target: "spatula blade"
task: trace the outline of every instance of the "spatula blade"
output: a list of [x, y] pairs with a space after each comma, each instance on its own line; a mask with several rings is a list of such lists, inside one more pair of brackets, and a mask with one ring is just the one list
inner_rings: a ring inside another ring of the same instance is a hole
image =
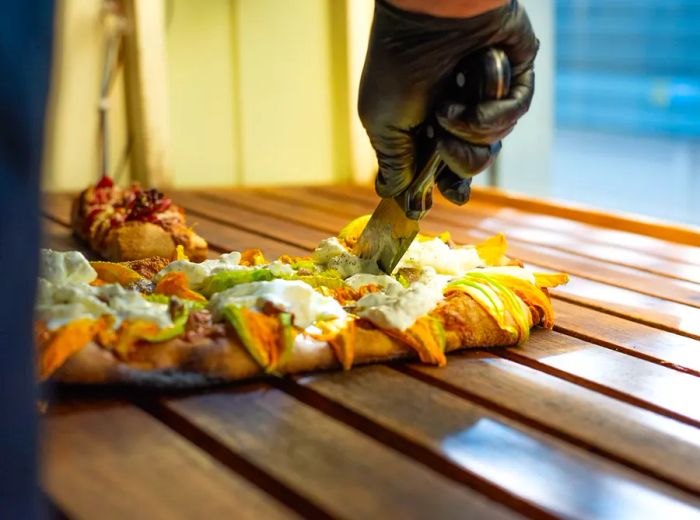
[[364, 259], [373, 259], [377, 261], [379, 268], [387, 274], [391, 274], [419, 232], [419, 222], [406, 217], [404, 210], [394, 199], [383, 199], [375, 210], [359, 239], [355, 247], [355, 254]]

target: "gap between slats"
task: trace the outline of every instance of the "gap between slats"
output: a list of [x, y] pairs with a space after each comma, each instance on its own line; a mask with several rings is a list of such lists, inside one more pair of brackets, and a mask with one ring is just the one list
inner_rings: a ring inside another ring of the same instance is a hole
[[[581, 333], [570, 328], [560, 326], [555, 324], [553, 328], [554, 331], [612, 350], [652, 363], [660, 365], [667, 368], [698, 377], [700, 377], [700, 371], [647, 354], [615, 343], [615, 342], [596, 337], [585, 333]], [[673, 333], [672, 330], [667, 332]]]

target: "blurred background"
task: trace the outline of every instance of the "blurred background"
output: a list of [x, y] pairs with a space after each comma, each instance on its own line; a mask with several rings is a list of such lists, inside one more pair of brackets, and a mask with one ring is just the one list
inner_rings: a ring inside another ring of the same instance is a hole
[[[374, 0], [166, 0], [149, 2], [154, 20], [142, 45], [161, 56], [164, 66], [154, 71], [148, 103], [156, 107], [157, 135], [163, 147], [164, 176], [176, 187], [350, 182], [370, 182], [377, 166], [355, 111], [357, 92]], [[523, 0], [542, 44], [537, 63], [537, 90], [532, 109], [507, 139], [497, 165], [475, 181], [540, 197], [562, 199], [610, 210], [634, 212], [700, 226], [700, 46], [700, 3], [696, 0]], [[80, 189], [99, 176], [98, 111], [106, 42], [115, 29], [104, 17], [104, 0], [59, 0], [57, 4], [55, 52], [44, 159], [44, 184], [48, 190]], [[133, 103], [127, 94], [128, 74], [118, 65], [109, 90], [109, 170], [125, 183], [132, 174], [133, 145], [128, 136]]]

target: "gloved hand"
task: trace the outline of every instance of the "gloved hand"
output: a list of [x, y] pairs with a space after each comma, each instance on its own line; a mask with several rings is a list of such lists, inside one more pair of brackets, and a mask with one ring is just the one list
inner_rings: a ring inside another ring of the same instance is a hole
[[[441, 157], [446, 165], [437, 180], [438, 188], [446, 198], [457, 204], [463, 204], [469, 199], [471, 178], [489, 166], [501, 148], [501, 139], [511, 132], [517, 121], [529, 108], [534, 88], [533, 64], [539, 44], [524, 8], [515, 0], [501, 7], [470, 18], [441, 18], [402, 10], [383, 0], [376, 0], [374, 19], [360, 87], [359, 108], [360, 117], [378, 157], [379, 171], [376, 181], [376, 192], [384, 198], [397, 196], [408, 187], [415, 173], [414, 131], [435, 110], [440, 126], [437, 145]], [[505, 51], [512, 68], [511, 88], [508, 96], [500, 100], [484, 101], [468, 107], [456, 99], [436, 99], [446, 81], [451, 80], [456, 66], [465, 57], [485, 47], [495, 47]]]

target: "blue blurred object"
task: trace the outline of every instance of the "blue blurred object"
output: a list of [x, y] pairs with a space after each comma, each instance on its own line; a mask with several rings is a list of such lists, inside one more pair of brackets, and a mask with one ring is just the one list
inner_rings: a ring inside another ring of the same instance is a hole
[[560, 128], [646, 135], [659, 135], [700, 138], [700, 0], [556, 0], [556, 123]]
[[0, 282], [1, 291], [0, 306], [0, 518], [30, 520], [44, 516], [38, 497], [36, 464], [37, 440], [35, 415], [37, 392], [34, 382], [32, 317], [37, 273], [39, 237], [38, 202], [45, 105], [48, 89], [52, 36], [53, 0], [1, 0], [0, 7]]

